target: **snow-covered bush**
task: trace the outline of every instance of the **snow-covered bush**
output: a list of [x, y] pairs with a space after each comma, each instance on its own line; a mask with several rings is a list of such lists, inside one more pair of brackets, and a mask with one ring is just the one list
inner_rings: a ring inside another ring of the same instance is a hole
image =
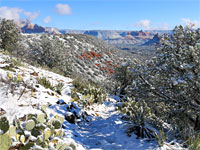
[[37, 83], [43, 86], [48, 89], [52, 89], [51, 90], [56, 92], [61, 95], [62, 87], [63, 89], [64, 84], [62, 83], [61, 82], [55, 85], [52, 85], [52, 84], [47, 78], [43, 77], [41, 78], [37, 78]]
[[159, 136], [157, 133], [155, 137], [156, 137], [156, 140], [158, 144], [160, 147], [163, 146], [166, 140], [165, 134], [164, 134], [163, 130], [160, 130]]
[[[55, 36], [42, 35], [40, 38], [39, 47], [34, 49], [32, 49], [33, 53], [33, 60], [37, 61], [40, 65], [46, 65], [51, 68], [59, 68], [60, 71], [65, 73], [67, 75], [68, 73], [69, 75], [71, 71], [70, 64], [67, 52], [65, 49], [64, 43]], [[33, 46], [35, 45], [30, 45]], [[32, 44], [31, 42], [30, 44]]]
[[102, 88], [98, 88], [94, 86], [89, 85], [88, 88], [84, 89], [81, 93], [87, 97], [85, 97], [89, 102], [89, 98], [91, 100], [91, 104], [96, 103], [104, 103], [102, 102], [106, 99], [106, 95], [107, 96], [105, 92]]
[[50, 90], [54, 91], [54, 87], [48, 79], [44, 77], [40, 78], [37, 78], [37, 83], [43, 86], [48, 89], [52, 89]]
[[119, 95], [125, 95], [126, 93], [125, 89], [132, 84], [133, 78], [133, 72], [132, 74], [131, 69], [133, 66], [134, 65], [129, 63], [125, 65], [122, 65], [116, 68], [116, 71], [112, 76], [113, 79], [112, 80], [114, 79], [114, 89], [115, 93], [117, 93]]
[[17, 47], [15, 52], [12, 52], [18, 57], [22, 58], [27, 62], [33, 64], [31, 65], [39, 64], [39, 65], [48, 69], [49, 68], [57, 73], [64, 74], [62, 75], [68, 76], [70, 75], [72, 71], [70, 57], [63, 41], [59, 39], [60, 38], [55, 35], [41, 34], [39, 35], [36, 34], [32, 35], [24, 35], [22, 36], [23, 40], [20, 42], [20, 46]]
[[4, 50], [5, 51], [13, 52], [11, 51], [15, 50], [16, 46], [17, 46], [17, 42], [20, 40], [20, 36], [18, 28], [14, 22], [13, 20], [0, 19], [0, 48]]
[[[82, 104], [84, 108], [95, 103], [101, 104], [106, 98], [107, 96], [104, 90], [96, 85], [95, 83], [83, 80], [80, 78], [76, 78], [78, 79], [73, 80], [72, 84], [74, 85], [74, 89], [72, 89], [71, 93], [72, 101], [77, 101], [77, 102]], [[77, 93], [79, 93], [83, 96], [78, 96], [80, 95]]]
[[76, 90], [77, 89], [79, 92], [82, 91], [86, 88], [87, 88], [87, 87], [90, 83], [88, 81], [84, 80], [80, 77], [75, 78], [72, 82], [72, 83]]
[[185, 128], [193, 128], [197, 133], [200, 128], [200, 98], [199, 100], [200, 94], [200, 29], [193, 30], [188, 27], [184, 28], [180, 25], [179, 27], [175, 27], [173, 36], [164, 35], [161, 41], [160, 45], [157, 49], [157, 53], [156, 57], [154, 57], [147, 63], [143, 65], [138, 65], [133, 68], [132, 69], [133, 76], [132, 85], [126, 89], [126, 94], [134, 97], [136, 101], [145, 101], [150, 108], [160, 121], [163, 121], [171, 125], [177, 131], [181, 131], [178, 133], [176, 132], [177, 137], [178, 135]]
[[59, 94], [61, 95], [61, 92], [64, 86], [64, 84], [62, 83], [58, 83], [55, 87], [55, 91]]
[[128, 115], [130, 121], [131, 120], [134, 124], [130, 127], [128, 129], [128, 134], [131, 134], [129, 133], [134, 132], [138, 137], [147, 138], [154, 138], [155, 136], [155, 132], [151, 129], [147, 127], [146, 123], [151, 123], [153, 119], [154, 118], [155, 118], [154, 114], [151, 113], [151, 108], [147, 106], [147, 103], [143, 101], [135, 101], [134, 98], [129, 98], [129, 97], [124, 101], [126, 102], [122, 102], [122, 104], [118, 107], [119, 111], [127, 115]]
[[[7, 73], [7, 78], [3, 79], [1, 79], [1, 82], [8, 84], [7, 85], [5, 93], [7, 96], [9, 92], [10, 93], [13, 95], [18, 94], [22, 95], [20, 94], [23, 94], [24, 90], [22, 92], [20, 91], [22, 93], [18, 93], [19, 91], [15, 89], [19, 89], [21, 85], [24, 89], [26, 89], [26, 85], [27, 86], [23, 80], [22, 76], [19, 74], [14, 75], [11, 73]], [[19, 100], [21, 96], [17, 99]]]

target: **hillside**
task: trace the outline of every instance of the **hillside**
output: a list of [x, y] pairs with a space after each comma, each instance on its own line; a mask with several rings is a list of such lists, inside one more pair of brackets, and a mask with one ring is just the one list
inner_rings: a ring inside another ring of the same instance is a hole
[[[129, 124], [129, 122], [122, 119], [124, 115], [120, 114], [115, 108], [120, 104], [120, 99], [115, 96], [111, 96], [107, 95], [105, 99], [103, 99], [102, 103], [93, 103], [85, 108], [82, 102], [76, 101], [72, 98], [74, 86], [72, 84], [72, 79], [47, 71], [41, 68], [31, 66], [23, 62], [19, 62], [14, 58], [0, 53], [0, 104], [0, 117], [2, 118], [7, 117], [10, 124], [10, 130], [1, 137], [8, 139], [8, 141], [0, 143], [0, 147], [4, 146], [3, 150], [9, 147], [12, 149], [19, 149], [23, 148], [28, 149], [49, 150], [62, 149], [73, 150], [96, 149], [114, 150], [118, 149], [129, 150], [134, 148], [134, 150], [149, 149], [159, 149], [155, 141], [155, 140], [150, 141], [143, 139], [137, 139], [135, 133], [128, 137], [125, 131]], [[174, 143], [165, 143], [161, 149], [182, 149], [178, 144], [173, 142]], [[59, 83], [62, 83], [62, 87], [59, 94], [55, 89]], [[44, 82], [39, 82], [42, 78], [49, 82], [50, 85]], [[86, 98], [85, 96], [79, 93], [79, 96], [82, 100]], [[7, 129], [1, 127], [1, 133], [7, 131]], [[9, 146], [9, 138], [13, 139], [12, 140], [11, 146]], [[20, 123], [16, 126], [15, 121]], [[49, 130], [51, 134], [48, 134]]]
[[46, 40], [46, 45], [52, 44], [54, 39], [58, 42], [51, 46], [56, 48], [56, 44], [60, 43], [61, 48], [59, 53], [63, 53], [62, 57], [60, 61], [66, 60], [69, 64], [73, 73], [77, 76], [81, 76], [87, 79], [94, 81], [99, 81], [99, 82], [103, 81], [113, 73], [115, 72], [115, 68], [125, 60], [129, 59], [131, 60], [135, 57], [132, 54], [118, 49], [109, 45], [93, 36], [80, 34], [63, 34], [53, 35], [31, 34], [24, 34], [23, 39], [21, 45], [24, 48], [20, 48], [19, 51], [23, 50], [23, 57], [27, 59], [27, 60], [36, 61], [40, 62], [38, 53], [43, 49], [41, 43]]

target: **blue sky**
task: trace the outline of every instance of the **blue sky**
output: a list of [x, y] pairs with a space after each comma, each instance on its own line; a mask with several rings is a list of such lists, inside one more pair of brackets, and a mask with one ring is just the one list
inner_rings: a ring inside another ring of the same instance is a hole
[[187, 25], [191, 23], [196, 24], [196, 27], [200, 27], [200, 0], [0, 0], [0, 17], [5, 17], [5, 18], [18, 20], [23, 18], [27, 18], [38, 24], [43, 26], [56, 27], [62, 29], [84, 29], [119, 30], [137, 30], [144, 29], [142, 30], [164, 29], [173, 29], [175, 25]]

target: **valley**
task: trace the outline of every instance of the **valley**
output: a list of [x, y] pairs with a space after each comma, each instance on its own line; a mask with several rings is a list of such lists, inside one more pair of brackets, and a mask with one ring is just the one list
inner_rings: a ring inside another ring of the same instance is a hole
[[200, 34], [200, 29], [193, 30], [188, 27], [176, 26], [173, 31], [145, 31], [83, 30], [61, 30], [54, 28], [44, 27], [26, 21], [18, 23], [12, 20], [2, 19], [0, 23], [0, 150], [79, 150], [162, 150], [199, 150], [200, 140], [199, 134], [200, 124], [199, 118], [200, 70], [200, 46], [199, 42]]

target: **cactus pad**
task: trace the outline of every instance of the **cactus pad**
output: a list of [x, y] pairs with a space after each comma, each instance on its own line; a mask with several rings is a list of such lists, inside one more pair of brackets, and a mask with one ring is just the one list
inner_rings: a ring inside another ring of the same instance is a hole
[[2, 134], [6, 133], [9, 129], [9, 123], [6, 117], [2, 117], [1, 119], [0, 117], [0, 132], [1, 130], [0, 134]]
[[17, 135], [16, 131], [16, 127], [14, 126], [10, 126], [9, 131], [9, 135], [12, 136], [16, 136]]
[[61, 127], [61, 122], [59, 120], [55, 120], [52, 122], [52, 126], [53, 125], [55, 129], [60, 129]]
[[31, 136], [32, 135], [36, 137], [40, 135], [41, 135], [41, 131], [39, 129], [35, 128], [33, 128], [31, 132]]
[[48, 140], [51, 135], [51, 131], [48, 127], [46, 130], [45, 128], [44, 135], [44, 139], [47, 140]]
[[64, 117], [59, 115], [56, 115], [55, 118], [61, 122], [61, 125], [64, 121]]
[[38, 122], [44, 123], [46, 121], [45, 118], [45, 114], [39, 114], [37, 117], [37, 121], [40, 121]]
[[0, 149], [3, 150], [8, 150], [11, 144], [11, 140], [10, 136], [6, 133], [7, 134], [0, 135]]
[[35, 121], [31, 120], [28, 120], [26, 124], [26, 128], [25, 126], [26, 130], [32, 130], [35, 126]]

